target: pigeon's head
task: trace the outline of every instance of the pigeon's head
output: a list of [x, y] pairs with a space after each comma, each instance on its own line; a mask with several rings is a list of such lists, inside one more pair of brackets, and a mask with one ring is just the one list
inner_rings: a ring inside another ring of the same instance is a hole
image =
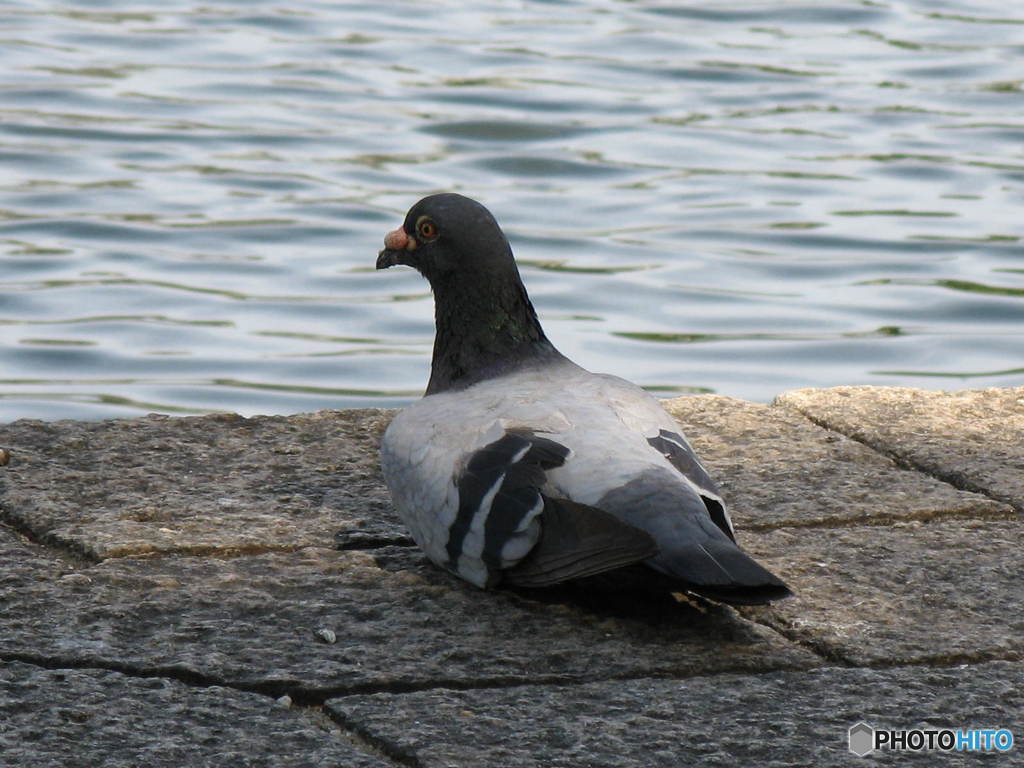
[[546, 360], [560, 356], [544, 334], [521, 279], [507, 239], [489, 211], [478, 202], [457, 194], [447, 193], [425, 197], [410, 209], [401, 228], [388, 233], [376, 262], [377, 270], [400, 264], [413, 267], [429, 280], [434, 297], [436, 330], [430, 380], [425, 393], [432, 394], [497, 376], [529, 361]]
[[402, 226], [386, 235], [384, 240], [385, 248], [379, 252], [375, 268], [383, 269], [399, 264], [411, 266], [433, 283], [457, 276], [462, 278], [500, 280], [510, 271], [519, 277], [508, 241], [491, 213], [481, 204], [462, 195], [446, 193], [424, 197], [410, 209]]

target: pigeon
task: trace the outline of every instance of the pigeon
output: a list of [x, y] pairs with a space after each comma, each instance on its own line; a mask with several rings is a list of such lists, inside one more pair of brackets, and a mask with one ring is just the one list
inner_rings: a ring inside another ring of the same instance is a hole
[[462, 195], [449, 193], [427, 196], [411, 207], [401, 227], [387, 234], [375, 268], [409, 265], [429, 281], [435, 300], [435, 336], [430, 377], [423, 398], [396, 414], [381, 442], [381, 469], [395, 506], [414, 539], [432, 562], [478, 587], [541, 588], [563, 583], [614, 582], [622, 574], [648, 573], [652, 588], [696, 595], [728, 604], [763, 604], [792, 594], [783, 582], [740, 549], [723, 497], [674, 420], [653, 396], [623, 378], [589, 372], [560, 353], [547, 338], [522, 281], [509, 242], [491, 213], [482, 204]]

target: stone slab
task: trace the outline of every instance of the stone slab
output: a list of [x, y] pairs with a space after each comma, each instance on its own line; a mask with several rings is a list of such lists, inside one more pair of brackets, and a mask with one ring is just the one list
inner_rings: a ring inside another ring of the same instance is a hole
[[6, 766], [31, 766], [71, 768], [179, 768], [183, 766], [279, 766], [295, 768], [341, 766], [356, 768], [392, 768], [395, 763], [353, 745], [336, 725], [313, 710], [282, 705], [267, 696], [215, 687], [191, 687], [171, 680], [154, 678], [141, 679], [103, 670], [48, 669], [17, 662], [0, 662], [0, 763]]
[[181, 418], [155, 417], [97, 422], [60, 422], [20, 421], [0, 426], [0, 444], [11, 452], [10, 463], [0, 470], [0, 515], [42, 542], [67, 547], [94, 559], [149, 554], [233, 553], [332, 545], [339, 530], [361, 531], [375, 540], [411, 543], [394, 513], [379, 474], [377, 452], [380, 436], [394, 412], [374, 408], [279, 417], [242, 418], [231, 414]]
[[[327, 701], [328, 712], [407, 764], [430, 768], [458, 766], [637, 768], [656, 766], [716, 767], [813, 765], [822, 768], [874, 764], [931, 766], [1016, 765], [1023, 764], [1019, 713], [1024, 711], [1024, 665], [994, 662], [953, 669], [904, 668], [888, 669], [827, 668], [748, 675], [720, 675], [682, 680], [620, 680], [573, 686], [540, 686], [464, 691], [438, 690], [396, 695], [355, 696]], [[847, 728], [862, 720], [877, 728], [1010, 728], [1019, 743], [1008, 753], [877, 752], [865, 760], [848, 752]]]
[[1020, 512], [1024, 512], [1024, 387], [940, 392], [908, 388], [859, 386], [790, 391], [777, 397], [776, 403], [799, 411], [815, 421], [895, 457], [909, 465], [962, 488], [977, 491], [1013, 505]]
[[[705, 612], [667, 600], [595, 607], [572, 601], [571, 595], [547, 591], [537, 598], [507, 591], [483, 592], [440, 571], [412, 549], [396, 547], [367, 552], [307, 548], [300, 551], [233, 557], [114, 558], [56, 579], [36, 578], [4, 592], [0, 656], [78, 667], [97, 666], [144, 674], [165, 674], [272, 693], [375, 690], [443, 685], [476, 685], [485, 682], [563, 681], [642, 675], [692, 675], [716, 671], [759, 670], [820, 664], [820, 659], [772, 630], [723, 608]], [[335, 632], [336, 642], [326, 643], [316, 633], [323, 628]]]
[[844, 525], [939, 517], [1013, 517], [1012, 508], [978, 494], [962, 491], [934, 478], [899, 467], [893, 460], [842, 434], [819, 427], [789, 408], [766, 406], [723, 396], [702, 395], [665, 400], [666, 409], [678, 420], [714, 479], [719, 483], [741, 538], [745, 530], [762, 530], [784, 526]]
[[744, 614], [762, 621], [829, 658], [855, 665], [927, 664], [946, 665], [991, 659], [1024, 660], [1024, 614], [1021, 610], [1024, 524], [1016, 521], [959, 521], [915, 522], [886, 527], [871, 526], [805, 530], [780, 530], [745, 538], [747, 548], [795, 589], [796, 597], [765, 608], [742, 609]]

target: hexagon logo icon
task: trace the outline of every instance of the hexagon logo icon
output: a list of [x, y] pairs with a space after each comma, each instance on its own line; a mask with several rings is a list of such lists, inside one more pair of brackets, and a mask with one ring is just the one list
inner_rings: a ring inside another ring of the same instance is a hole
[[871, 753], [874, 749], [873, 745], [874, 741], [874, 729], [869, 725], [863, 722], [859, 722], [848, 729], [848, 747], [850, 752], [860, 757], [863, 757]]

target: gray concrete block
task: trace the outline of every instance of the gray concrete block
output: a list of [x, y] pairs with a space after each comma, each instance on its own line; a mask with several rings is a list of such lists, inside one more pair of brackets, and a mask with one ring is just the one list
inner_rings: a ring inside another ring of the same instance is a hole
[[1024, 614], [1020, 609], [1024, 555], [1020, 545], [1021, 525], [1016, 521], [957, 521], [807, 530], [788, 529], [746, 537], [746, 546], [793, 587], [797, 596], [767, 608], [743, 609], [744, 614], [762, 621], [827, 656], [854, 665], [901, 664], [953, 664], [991, 659], [1024, 659]]
[[892, 460], [837, 432], [824, 429], [786, 408], [772, 407], [721, 396], [680, 397], [664, 403], [678, 421], [722, 490], [741, 535], [744, 530], [761, 530], [782, 525], [845, 525], [903, 519], [927, 519], [933, 517], [1008, 517], [1013, 515], [1011, 508], [980, 495], [961, 491], [933, 478], [898, 467]]
[[46, 543], [68, 547], [94, 559], [168, 553], [197, 554], [224, 552], [234, 553], [331, 545], [339, 531], [359, 532], [377, 541], [410, 542], [393, 511], [379, 475], [377, 452], [380, 437], [393, 412], [369, 409], [274, 417], [243, 418], [231, 415], [178, 418], [153, 417], [99, 422], [57, 422], [21, 421], [0, 426], [0, 442], [12, 455], [0, 478], [4, 488], [0, 503], [4, 518]]
[[907, 388], [858, 386], [800, 390], [785, 393], [776, 398], [776, 403], [797, 410], [816, 421], [897, 458], [909, 465], [959, 487], [977, 491], [1013, 505], [1019, 511], [1024, 511], [1024, 387], [942, 392]]
[[871, 669], [828, 668], [749, 675], [722, 675], [675, 680], [643, 679], [607, 681], [575, 686], [540, 686], [460, 691], [444, 690], [348, 697], [327, 701], [327, 711], [390, 754], [423, 768], [462, 766], [632, 768], [667, 766], [733, 768], [737, 766], [784, 767], [809, 764], [821, 768], [873, 764], [947, 766], [1022, 764], [1019, 744], [1010, 753], [877, 752], [865, 760], [848, 752], [847, 730], [860, 720], [881, 729], [996, 727], [1020, 730], [1016, 714], [1024, 710], [1024, 693], [1019, 685], [1024, 669], [1020, 664], [996, 662], [952, 669], [917, 668]]
[[46, 669], [21, 663], [0, 661], [0, 762], [4, 765], [73, 768], [158, 768], [252, 766], [387, 768], [393, 762], [349, 742], [347, 734], [314, 710], [280, 705], [269, 697], [217, 687], [199, 688], [160, 678], [135, 678], [103, 670]]
[[[439, 570], [410, 548], [383, 549], [373, 553], [308, 548], [297, 552], [238, 557], [117, 558], [59, 578], [26, 579], [6, 591], [0, 656], [43, 659], [65, 666], [97, 666], [249, 687], [276, 695], [291, 691], [335, 692], [491, 682], [564, 681], [640, 675], [688, 675], [727, 670], [759, 670], [820, 664], [819, 658], [771, 630], [725, 609], [704, 612], [666, 601], [595, 607], [573, 603], [571, 595], [547, 592], [537, 599], [506, 591], [483, 592]], [[317, 632], [322, 628], [335, 632], [336, 642], [327, 644]]]

